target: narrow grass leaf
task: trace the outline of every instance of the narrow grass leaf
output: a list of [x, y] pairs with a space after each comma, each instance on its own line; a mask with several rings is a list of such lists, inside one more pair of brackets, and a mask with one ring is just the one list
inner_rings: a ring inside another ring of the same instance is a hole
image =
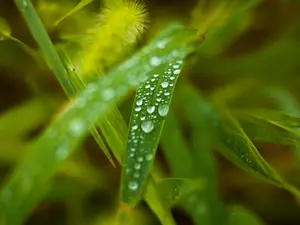
[[94, 0], [81, 0], [78, 4], [67, 13], [59, 19], [56, 21], [54, 25], [56, 26], [64, 20], [78, 11], [93, 1]]
[[219, 139], [220, 141], [218, 146], [222, 153], [239, 166], [245, 170], [275, 185], [284, 188], [288, 190], [298, 198], [300, 197], [299, 191], [294, 187], [289, 184], [280, 177], [263, 158], [258, 151], [254, 145], [248, 137], [245, 132], [235, 118], [228, 112], [222, 114], [221, 119], [221, 123], [219, 131]]
[[[111, 108], [114, 104], [118, 101], [131, 89], [136, 88], [150, 76], [157, 72], [157, 66], [151, 65], [151, 60], [154, 55], [161, 60], [161, 64], [167, 65], [177, 60], [178, 56], [184, 57], [196, 48], [195, 35], [194, 31], [187, 30], [177, 25], [173, 25], [168, 28], [139, 52], [113, 70], [104, 78], [99, 78], [95, 83], [90, 83], [84, 91], [79, 94], [52, 124], [40, 137], [33, 145], [30, 152], [16, 169], [0, 193], [0, 223], [12, 225], [19, 224], [41, 199], [47, 188], [47, 184], [59, 165], [71, 154], [83, 139], [89, 129], [91, 129], [96, 121], [102, 118]], [[21, 8], [21, 11], [26, 13], [31, 4], [26, 0], [21, 2], [17, 1]], [[158, 48], [160, 42], [168, 38], [164, 49]], [[177, 50], [178, 55], [174, 56], [174, 49]]]
[[184, 85], [180, 90], [181, 101], [184, 109], [185, 120], [187, 121], [188, 127], [191, 132], [190, 136], [191, 140], [191, 147], [196, 170], [199, 178], [204, 180], [205, 186], [199, 191], [188, 198], [187, 205], [192, 214], [195, 219], [196, 224], [203, 224], [207, 225], [220, 224], [227, 224], [227, 217], [225, 209], [219, 195], [217, 187], [219, 186], [217, 180], [217, 175], [213, 152], [214, 144], [216, 140], [218, 124], [218, 117], [215, 111], [211, 105], [201, 97], [197, 90], [190, 85]]
[[163, 198], [162, 200], [161, 196], [156, 188], [155, 184], [152, 178], [150, 180], [146, 188], [145, 196], [144, 197], [152, 211], [156, 214], [160, 221], [162, 225], [176, 225], [176, 223], [168, 207], [163, 203]]
[[129, 130], [126, 158], [122, 177], [121, 192], [122, 201], [134, 205], [140, 199], [148, 177], [149, 176], [163, 127], [165, 119], [169, 111], [172, 96], [175, 88], [176, 82], [182, 67], [183, 60], [185, 55], [180, 54], [176, 49], [171, 53], [173, 60], [166, 64], [161, 61], [163, 60], [155, 55], [151, 57], [149, 62], [151, 67], [157, 67], [156, 73], [152, 74], [145, 83], [142, 84], [137, 90], [135, 101], [134, 101]]
[[4, 18], [0, 17], [0, 40], [4, 40], [9, 38], [11, 34], [11, 32], [12, 32], [9, 24]]

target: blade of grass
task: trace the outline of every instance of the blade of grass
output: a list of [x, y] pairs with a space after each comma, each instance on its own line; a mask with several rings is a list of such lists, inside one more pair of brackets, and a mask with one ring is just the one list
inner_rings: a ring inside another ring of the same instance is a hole
[[[47, 184], [59, 165], [71, 154], [83, 139], [89, 129], [91, 129], [95, 122], [105, 115], [111, 108], [118, 101], [131, 89], [136, 88], [150, 76], [157, 73], [158, 67], [150, 64], [154, 55], [161, 60], [161, 65], [167, 65], [177, 60], [178, 56], [173, 55], [175, 48], [179, 56], [183, 57], [193, 51], [197, 45], [195, 34], [177, 25], [172, 25], [139, 52], [113, 70], [104, 78], [98, 78], [97, 82], [90, 83], [84, 91], [75, 99], [70, 104], [34, 144], [30, 152], [17, 168], [0, 193], [0, 223], [7, 225], [11, 225], [20, 224], [25, 217], [41, 199], [47, 188]], [[159, 48], [161, 42], [167, 38], [169, 39], [163, 49]], [[23, 2], [21, 10], [27, 12], [28, 2], [25, 0], [25, 6]]]
[[[218, 192], [218, 185], [213, 152], [212, 153], [217, 132], [218, 118], [212, 106], [202, 98], [198, 92], [190, 85], [184, 85], [180, 91], [181, 100], [184, 110], [183, 111], [191, 133], [191, 148], [193, 151], [193, 157], [198, 176], [206, 181], [205, 187], [196, 195], [189, 197], [194, 200], [189, 202], [190, 209], [195, 218], [197, 224], [228, 224], [226, 212]], [[202, 203], [194, 206], [196, 201]]]
[[128, 137], [127, 151], [124, 168], [122, 175], [121, 190], [121, 199], [126, 203], [134, 205], [141, 199], [142, 192], [145, 188], [146, 182], [150, 173], [153, 162], [163, 127], [165, 119], [168, 113], [171, 100], [179, 74], [181, 70], [184, 56], [175, 50], [173, 53], [173, 60], [168, 64], [162, 64], [161, 59], [154, 55], [150, 60], [150, 65], [158, 67], [157, 73], [156, 73], [149, 77], [147, 81], [138, 88], [132, 111], [130, 124], [129, 127], [130, 129]]
[[245, 170], [279, 187], [284, 188], [292, 193], [298, 200], [300, 196], [300, 192], [294, 187], [282, 179], [273, 169], [263, 158], [258, 151], [241, 126], [235, 118], [227, 111], [221, 113], [221, 122], [219, 130], [219, 146], [220, 151], [232, 161]]
[[56, 26], [68, 17], [72, 15], [87, 5], [93, 1], [94, 0], [81, 0], [78, 4], [67, 13], [59, 19], [54, 23], [54, 26]]

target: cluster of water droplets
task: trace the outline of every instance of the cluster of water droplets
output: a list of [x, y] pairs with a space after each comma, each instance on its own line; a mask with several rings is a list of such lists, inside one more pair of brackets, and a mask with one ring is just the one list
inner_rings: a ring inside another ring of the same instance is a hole
[[[158, 73], [154, 74], [137, 90], [135, 103], [131, 120], [131, 126], [128, 141], [128, 149], [126, 167], [126, 175], [129, 179], [127, 188], [132, 191], [137, 191], [140, 187], [141, 176], [147, 175], [147, 170], [150, 165], [155, 153], [154, 144], [156, 141], [157, 136], [155, 132], [159, 131], [164, 119], [167, 115], [169, 111], [169, 107], [173, 90], [182, 64], [182, 60], [178, 60], [174, 65], [170, 63], [164, 73]], [[161, 59], [155, 56], [150, 59], [150, 66], [159, 66], [161, 63]], [[160, 43], [159, 46], [162, 47], [164, 43]]]

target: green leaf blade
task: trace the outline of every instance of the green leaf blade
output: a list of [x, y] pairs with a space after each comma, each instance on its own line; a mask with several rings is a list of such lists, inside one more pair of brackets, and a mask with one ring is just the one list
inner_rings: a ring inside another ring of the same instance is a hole
[[[166, 117], [169, 111], [171, 100], [179, 74], [180, 73], [183, 61], [183, 56], [177, 56], [177, 53], [170, 53], [174, 55], [169, 62], [161, 66], [159, 70], [146, 81], [137, 91], [136, 97], [131, 118], [130, 129], [128, 139], [127, 152], [124, 169], [121, 189], [122, 193], [122, 200], [127, 203], [131, 204], [135, 204], [140, 198], [150, 172], [153, 161], [164, 123]], [[155, 56], [150, 59], [150, 64], [155, 65], [161, 64], [160, 59]]]

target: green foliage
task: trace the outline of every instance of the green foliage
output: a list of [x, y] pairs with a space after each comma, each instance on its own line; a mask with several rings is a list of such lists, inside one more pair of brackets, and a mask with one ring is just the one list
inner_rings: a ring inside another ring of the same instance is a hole
[[[239, 224], [260, 225], [265, 223], [253, 213], [276, 220], [276, 213], [271, 210], [278, 205], [295, 204], [295, 212], [299, 210], [300, 125], [299, 81], [295, 78], [299, 72], [299, 12], [296, 1], [279, 1], [267, 3], [257, 0], [237, 1], [199, 1], [189, 7], [181, 1], [175, 1], [165, 10], [163, 3], [129, 0], [98, 1], [86, 0], [77, 1], [15, 0], [15, 4], [29, 29], [30, 34], [37, 43], [35, 48], [29, 35], [21, 35], [13, 19], [0, 15], [0, 67], [4, 84], [0, 91], [9, 95], [0, 98], [1, 111], [0, 118], [0, 175], [3, 181], [0, 191], [0, 225], [31, 224], [34, 216], [42, 214], [43, 209], [58, 204], [63, 205], [63, 216], [56, 222], [52, 216], [50, 224], [94, 225], [107, 224], [161, 224], [166, 225], [189, 224], [187, 218], [197, 225], [235, 225]], [[285, 18], [269, 24], [270, 16], [264, 9], [276, 12]], [[11, 92], [6, 86], [13, 76], [13, 83], [21, 82], [21, 86]], [[277, 195], [284, 189], [290, 192], [297, 201]], [[235, 190], [244, 190], [250, 198], [235, 194]], [[275, 160], [277, 147], [283, 157]], [[22, 96], [23, 103], [17, 102], [13, 96]], [[50, 81], [57, 79], [59, 86], [52, 85]], [[240, 169], [253, 176], [240, 175]], [[245, 208], [248, 203], [255, 212]], [[95, 140], [87, 138], [89, 132]], [[238, 199], [238, 206], [231, 203]]]

